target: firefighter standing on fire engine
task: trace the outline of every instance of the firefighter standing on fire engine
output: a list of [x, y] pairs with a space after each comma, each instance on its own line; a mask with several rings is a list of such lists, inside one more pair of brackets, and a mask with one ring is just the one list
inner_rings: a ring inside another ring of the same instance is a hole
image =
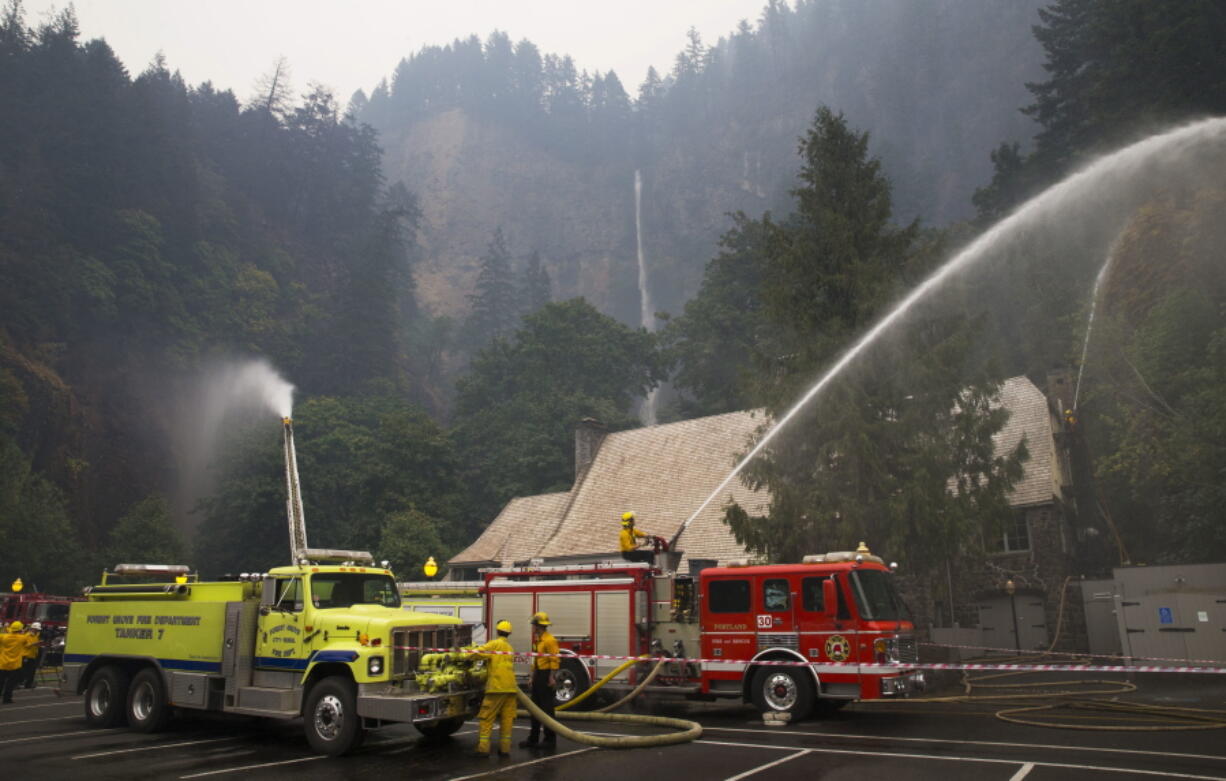
[[626, 511], [622, 516], [622, 527], [619, 537], [619, 548], [623, 559], [632, 562], [652, 563], [654, 555], [649, 551], [641, 551], [637, 550], [639, 538], [649, 538], [647, 534], [635, 528], [635, 513]]
[[[541, 656], [533, 656], [532, 665], [531, 692], [532, 701], [550, 717], [554, 716], [556, 673], [559, 667], [559, 646], [557, 641], [547, 628], [551, 623], [546, 612], [537, 612], [531, 619], [533, 638], [533, 652]], [[536, 747], [538, 743], [547, 748], [556, 747], [556, 735], [548, 726], [543, 726], [544, 736], [543, 741], [538, 741], [543, 724], [532, 716], [529, 737], [518, 744], [522, 748]]]
[[490, 742], [495, 719], [500, 720], [499, 756], [508, 756], [510, 752], [513, 726], [516, 714], [516, 694], [518, 687], [515, 679], [513, 649], [506, 638], [511, 634], [512, 626], [509, 621], [503, 620], [496, 623], [496, 637], [474, 650], [484, 656], [488, 672], [485, 692], [478, 715], [478, 741], [475, 753], [479, 756], [488, 757], [490, 753]]
[[7, 632], [0, 635], [0, 692], [4, 703], [13, 703], [12, 694], [18, 683], [22, 670], [22, 663], [27, 647], [38, 642], [37, 638], [23, 632], [25, 626], [19, 621], [13, 621], [9, 626]]

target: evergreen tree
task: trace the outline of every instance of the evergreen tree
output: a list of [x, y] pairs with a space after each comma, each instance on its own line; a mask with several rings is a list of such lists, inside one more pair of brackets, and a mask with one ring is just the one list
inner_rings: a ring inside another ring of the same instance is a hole
[[531, 314], [539, 310], [552, 300], [551, 280], [547, 271], [542, 264], [539, 251], [534, 250], [528, 257], [520, 279], [519, 288], [520, 312], [524, 315]]
[[528, 317], [510, 339], [495, 341], [475, 356], [468, 372], [458, 383], [454, 434], [463, 465], [464, 483], [470, 487], [471, 517], [488, 523], [511, 497], [567, 489], [573, 479], [573, 427], [585, 417], [595, 417], [615, 430], [638, 424], [633, 407], [663, 376], [662, 362], [655, 348], [655, 336], [642, 330], [633, 330], [604, 315], [581, 298], [547, 305]]
[[477, 349], [497, 338], [509, 334], [514, 328], [518, 315], [515, 284], [512, 274], [511, 257], [501, 225], [495, 231], [485, 254], [482, 258], [473, 293], [468, 296], [471, 309], [466, 325], [468, 343]]
[[[877, 547], [923, 555], [955, 546], [975, 546], [981, 532], [1007, 516], [1006, 490], [1019, 475], [1025, 447], [1001, 459], [993, 453], [992, 435], [1002, 427], [1006, 413], [992, 403], [996, 386], [983, 368], [970, 361], [971, 325], [932, 306], [878, 345], [832, 383], [745, 471], [750, 485], [768, 487], [773, 499], [766, 517], [752, 517], [733, 504], [725, 517], [740, 542], [775, 559], [791, 560], [809, 550], [854, 545], [863, 538]], [[801, 143], [800, 186], [793, 191], [797, 211], [783, 221], [737, 219], [737, 227], [723, 238], [724, 252], [709, 267], [701, 295], [673, 327], [682, 387], [716, 408], [728, 401], [717, 386], [741, 387], [747, 400], [779, 419], [850, 342], [876, 319], [900, 287], [932, 265], [939, 249], [921, 241], [918, 225], [893, 226], [889, 186], [878, 161], [868, 156], [868, 136], [851, 130], [843, 117], [822, 107]]]

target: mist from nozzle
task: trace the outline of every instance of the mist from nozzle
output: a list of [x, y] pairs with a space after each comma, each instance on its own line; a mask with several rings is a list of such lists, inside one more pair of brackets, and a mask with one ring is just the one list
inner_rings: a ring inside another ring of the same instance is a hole
[[[220, 455], [218, 451], [224, 432], [242, 426], [261, 425], [260, 421], [292, 416], [294, 387], [265, 359], [219, 361], [205, 366], [189, 381], [181, 384], [175, 406], [178, 410], [172, 426], [178, 481], [173, 503], [183, 523], [199, 501], [212, 493], [216, 477], [213, 467]], [[273, 442], [276, 438], [275, 429], [270, 429]]]

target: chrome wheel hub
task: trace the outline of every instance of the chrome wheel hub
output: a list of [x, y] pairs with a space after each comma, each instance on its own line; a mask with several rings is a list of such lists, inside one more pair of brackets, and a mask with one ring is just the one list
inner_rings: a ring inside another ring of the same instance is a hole
[[326, 695], [317, 702], [313, 715], [313, 720], [316, 733], [325, 740], [333, 740], [339, 735], [345, 716], [342, 703], [339, 698], [333, 695]]
[[798, 699], [798, 688], [794, 678], [784, 673], [774, 673], [768, 677], [764, 685], [764, 699], [767, 705], [776, 711], [788, 711], [794, 707]]

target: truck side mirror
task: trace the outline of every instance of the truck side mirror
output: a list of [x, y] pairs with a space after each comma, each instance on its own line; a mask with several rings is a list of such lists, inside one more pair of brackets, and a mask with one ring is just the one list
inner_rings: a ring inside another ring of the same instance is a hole
[[268, 577], [263, 579], [262, 586], [261, 605], [269, 607], [276, 603], [276, 582], [274, 578]]
[[836, 584], [833, 575], [822, 581], [823, 605], [827, 613], [837, 614], [837, 597]]

